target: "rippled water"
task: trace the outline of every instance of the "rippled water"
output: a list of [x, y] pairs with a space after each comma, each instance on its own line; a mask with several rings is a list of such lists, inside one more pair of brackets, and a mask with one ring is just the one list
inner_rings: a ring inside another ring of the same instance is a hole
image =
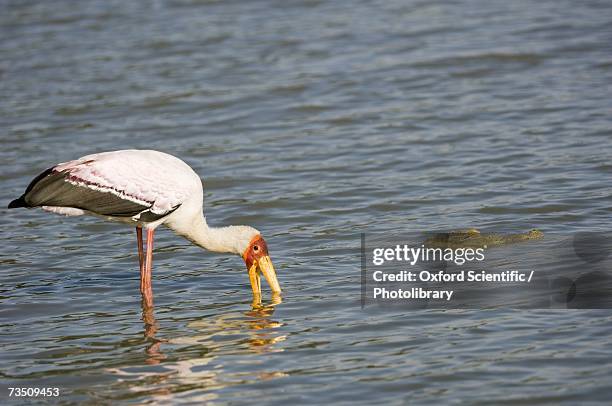
[[159, 231], [154, 270], [155, 310], [141, 311], [134, 231], [92, 218], [62, 218], [37, 211], [3, 210], [0, 286], [1, 397], [6, 404], [9, 386], [59, 387], [63, 403], [113, 404], [120, 400], [135, 403], [321, 403], [326, 402], [466, 404], [606, 402], [610, 397], [612, 313], [608, 310], [408, 310], [360, 306], [359, 233], [414, 232], [472, 227], [510, 233], [539, 227], [549, 241], [570, 239], [575, 232], [609, 231], [612, 164], [610, 158], [612, 59], [612, 5], [606, 1], [427, 2], [423, 1], [158, 1], [1, 1], [0, 6], [0, 113], [3, 205], [20, 194], [30, 178], [47, 166], [92, 152], [126, 148], [156, 148], [182, 157], [205, 179], [208, 220], [214, 224], [249, 224], [261, 229], [269, 244], [284, 292], [282, 303], [252, 310], [247, 274], [241, 259], [205, 253], [166, 230]]

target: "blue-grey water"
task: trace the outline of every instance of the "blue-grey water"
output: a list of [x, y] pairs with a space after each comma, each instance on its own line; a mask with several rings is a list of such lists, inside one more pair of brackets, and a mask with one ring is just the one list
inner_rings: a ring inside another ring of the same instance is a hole
[[[588, 400], [609, 403], [612, 372], [612, 310], [512, 310], [500, 305], [486, 310], [414, 310], [360, 305], [360, 234], [417, 232], [472, 227], [515, 234], [536, 227], [545, 233], [545, 241], [528, 247], [533, 251], [570, 238], [577, 232], [609, 232], [611, 210], [612, 4], [608, 1], [270, 1], [4, 1], [0, 1], [0, 117], [2, 206], [21, 194], [31, 178], [50, 165], [94, 152], [128, 148], [155, 148], [184, 158], [204, 179], [207, 217], [211, 224], [249, 224], [263, 231], [284, 292], [281, 303], [253, 310], [247, 273], [240, 258], [206, 253], [165, 229], [159, 231], [154, 262], [155, 310], [142, 312], [134, 230], [92, 218], [64, 218], [36, 210], [2, 210], [0, 261], [0, 402], [84, 404], [287, 404], [344, 402], [370, 404], [578, 404]], [[59, 398], [9, 398], [8, 387], [58, 387]], [[518, 244], [508, 254], [508, 263], [521, 267]]]

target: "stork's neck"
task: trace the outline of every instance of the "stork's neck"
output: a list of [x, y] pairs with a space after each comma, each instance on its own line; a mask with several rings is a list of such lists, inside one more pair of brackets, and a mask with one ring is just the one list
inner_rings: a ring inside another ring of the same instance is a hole
[[254, 228], [243, 226], [209, 227], [202, 213], [193, 217], [189, 225], [183, 229], [174, 229], [180, 234], [197, 245], [209, 251], [227, 253], [234, 253], [240, 255], [247, 249], [249, 241], [257, 232]]

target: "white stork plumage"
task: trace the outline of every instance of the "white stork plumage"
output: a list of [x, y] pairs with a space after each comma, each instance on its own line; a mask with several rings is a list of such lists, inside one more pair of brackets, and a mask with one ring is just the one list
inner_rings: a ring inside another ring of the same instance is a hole
[[[71, 216], [90, 214], [136, 227], [141, 278], [140, 284], [141, 292], [147, 304], [152, 305], [151, 275], [154, 233], [156, 228], [163, 224], [195, 244], [209, 251], [240, 254], [246, 264], [254, 297], [261, 297], [260, 272], [264, 275], [273, 292], [280, 293], [280, 287], [264, 240], [258, 230], [248, 226], [209, 227], [203, 213], [203, 190], [201, 178], [186, 163], [174, 156], [154, 150], [120, 150], [89, 155], [75, 160], [59, 164], [46, 170], [33, 179], [22, 196], [10, 203], [8, 208], [27, 207], [39, 207], [48, 211]], [[142, 229], [146, 230], [146, 253], [143, 247]]]

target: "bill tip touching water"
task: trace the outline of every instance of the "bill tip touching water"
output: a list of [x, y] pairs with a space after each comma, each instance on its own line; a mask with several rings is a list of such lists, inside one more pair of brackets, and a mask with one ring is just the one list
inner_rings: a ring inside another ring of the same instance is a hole
[[[236, 254], [242, 257], [246, 265], [255, 302], [261, 298], [261, 273], [267, 281], [273, 293], [277, 296], [281, 291], [265, 240], [257, 229], [247, 226], [210, 227], [207, 223], [203, 211], [203, 189], [201, 179], [189, 165], [172, 155], [152, 150], [119, 150], [88, 155], [78, 159], [53, 166], [34, 178], [21, 196], [10, 203], [9, 208], [28, 207], [40, 207], [47, 211], [70, 216], [89, 214], [136, 227], [140, 268], [140, 287], [144, 302], [152, 306], [153, 298], [151, 281], [154, 233], [157, 227], [163, 224], [195, 244], [209, 251]], [[146, 247], [142, 242], [146, 237]]]

